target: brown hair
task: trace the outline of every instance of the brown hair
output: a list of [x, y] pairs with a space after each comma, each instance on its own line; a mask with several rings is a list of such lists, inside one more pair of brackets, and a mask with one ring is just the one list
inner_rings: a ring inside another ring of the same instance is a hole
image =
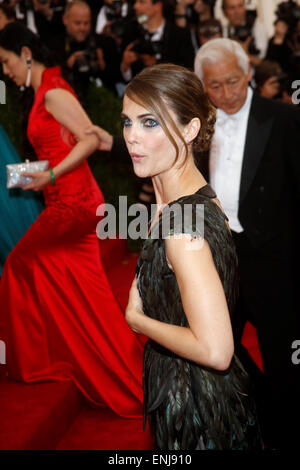
[[14, 8], [6, 4], [2, 4], [1, 2], [0, 7], [0, 9], [6, 17], [7, 19], [12, 21], [16, 20], [16, 14]]
[[159, 64], [145, 69], [133, 78], [126, 88], [125, 93], [126, 96], [151, 111], [156, 117], [167, 136], [174, 146], [177, 153], [175, 162], [177, 161], [179, 152], [178, 146], [169, 128], [184, 142], [187, 157], [188, 148], [186, 143], [178, 126], [168, 111], [168, 105], [176, 116], [178, 123], [183, 126], [188, 124], [193, 118], [198, 117], [201, 123], [201, 128], [192, 145], [193, 154], [205, 151], [209, 149], [214, 130], [214, 126], [216, 118], [216, 112], [205, 93], [200, 79], [191, 71], [183, 67], [171, 64]]

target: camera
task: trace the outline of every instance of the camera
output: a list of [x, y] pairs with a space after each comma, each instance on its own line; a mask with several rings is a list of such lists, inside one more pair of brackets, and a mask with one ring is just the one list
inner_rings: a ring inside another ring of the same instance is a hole
[[112, 4], [108, 5], [105, 6], [105, 10], [107, 19], [110, 21], [112, 21], [120, 19], [122, 16], [122, 1], [120, 0], [113, 0]]
[[122, 16], [122, 4], [123, 6], [122, 0], [113, 0], [112, 4], [109, 5], [105, 5], [105, 12], [107, 19], [111, 24], [109, 26], [109, 30], [114, 36], [118, 37], [122, 37], [128, 24], [128, 19]]
[[132, 49], [135, 52], [139, 54], [160, 55], [161, 55], [162, 51], [162, 41], [152, 41], [148, 40], [145, 38], [140, 38], [134, 41], [134, 45]]
[[96, 58], [92, 52], [88, 49], [86, 50], [85, 50], [82, 56], [78, 58], [77, 59], [75, 63], [76, 63], [77, 70], [81, 73], [90, 73], [90, 75], [94, 75], [97, 74], [98, 68], [98, 63]]
[[96, 49], [96, 44], [95, 40], [92, 36], [88, 42], [86, 49], [83, 51], [83, 55], [77, 58], [75, 62], [75, 66], [78, 72], [83, 73], [88, 73], [92, 76], [96, 76], [98, 71], [98, 63]]
[[[246, 24], [242, 25], [235, 26], [234, 31], [232, 35], [233, 38], [237, 38], [239, 41], [244, 42], [250, 37], [252, 36], [252, 31], [257, 15], [256, 10], [248, 10], [246, 13]], [[252, 39], [251, 43], [250, 41], [249, 49], [248, 49], [250, 54], [256, 56], [258, 55], [260, 51], [256, 47], [254, 39]]]

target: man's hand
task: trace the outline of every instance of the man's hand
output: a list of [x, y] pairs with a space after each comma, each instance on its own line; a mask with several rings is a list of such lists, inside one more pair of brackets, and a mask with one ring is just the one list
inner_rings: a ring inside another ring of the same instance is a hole
[[67, 64], [68, 68], [72, 69], [73, 68], [75, 63], [77, 59], [84, 56], [84, 51], [75, 51], [67, 60]]
[[140, 57], [145, 67], [148, 67], [156, 64], [157, 62], [155, 55], [145, 54], [140, 54]]
[[128, 71], [132, 64], [138, 60], [138, 56], [137, 53], [132, 50], [135, 44], [132, 41], [126, 48], [123, 53], [121, 65], [121, 69], [124, 73]]

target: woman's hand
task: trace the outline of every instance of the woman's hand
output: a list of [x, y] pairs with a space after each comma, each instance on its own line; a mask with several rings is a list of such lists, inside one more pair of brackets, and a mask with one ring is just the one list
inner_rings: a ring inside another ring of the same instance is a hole
[[129, 298], [127, 307], [125, 313], [125, 317], [127, 322], [133, 331], [137, 333], [142, 333], [139, 326], [144, 316], [142, 300], [141, 300], [137, 286], [137, 281], [136, 276], [132, 284], [129, 294]]
[[99, 145], [98, 149], [104, 151], [110, 151], [112, 147], [113, 143], [113, 136], [103, 129], [98, 126], [94, 125], [86, 129], [85, 133], [90, 135], [93, 134], [97, 136], [99, 140]]
[[30, 172], [23, 172], [22, 175], [28, 177], [32, 178], [32, 183], [31, 181], [30, 183], [21, 189], [25, 190], [30, 190], [39, 191], [41, 190], [47, 185], [51, 182], [51, 176], [49, 171], [45, 171], [41, 171], [32, 173]]

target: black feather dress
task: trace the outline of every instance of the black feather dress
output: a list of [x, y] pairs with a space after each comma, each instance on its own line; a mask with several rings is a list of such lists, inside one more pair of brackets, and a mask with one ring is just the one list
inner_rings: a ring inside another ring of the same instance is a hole
[[[144, 424], [148, 416], [151, 430], [155, 438], [156, 448], [162, 450], [199, 450], [204, 449], [219, 450], [223, 449], [250, 450], [263, 449], [254, 401], [251, 396], [249, 377], [235, 355], [228, 370], [223, 372], [207, 368], [178, 356], [150, 339], [146, 345], [144, 355]], [[222, 282], [230, 312], [232, 312], [238, 294], [238, 282], [237, 259], [233, 242], [226, 223], [226, 217], [212, 199], [217, 197], [210, 186], [206, 185], [194, 194], [180, 198], [167, 206], [168, 209], [176, 206], [182, 208], [189, 204], [192, 208], [192, 220], [178, 224], [178, 219], [170, 212], [169, 234], [188, 232], [194, 236], [203, 236], [203, 229], [199, 227], [204, 223], [204, 237], [209, 244], [218, 273]], [[142, 299], [144, 313], [150, 317], [167, 323], [187, 327], [188, 323], [182, 304], [180, 294], [175, 275], [168, 265], [166, 259], [162, 218], [165, 208], [154, 230], [145, 242], [139, 258], [136, 271], [140, 295]], [[196, 218], [198, 209], [202, 208], [202, 219]]]

